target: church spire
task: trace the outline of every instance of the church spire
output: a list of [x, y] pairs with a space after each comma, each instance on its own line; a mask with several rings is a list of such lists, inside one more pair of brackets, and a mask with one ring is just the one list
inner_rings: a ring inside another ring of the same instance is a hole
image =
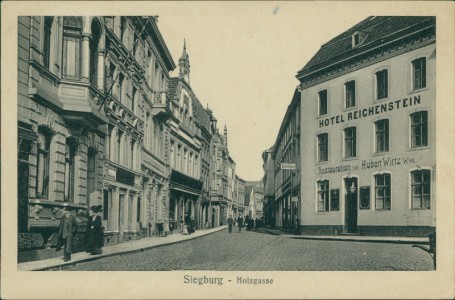
[[184, 42], [182, 55], [179, 60], [179, 78], [185, 79], [184, 80], [188, 83], [190, 83], [189, 77], [190, 69], [189, 57], [186, 50], [186, 39], [184, 39]]

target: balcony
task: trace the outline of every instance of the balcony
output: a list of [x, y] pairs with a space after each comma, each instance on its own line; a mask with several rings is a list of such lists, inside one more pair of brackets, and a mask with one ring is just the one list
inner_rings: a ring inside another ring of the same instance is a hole
[[154, 92], [153, 97], [153, 104], [152, 113], [153, 115], [158, 121], [160, 123], [164, 122], [172, 116], [172, 113], [167, 102], [167, 99], [166, 92]]
[[50, 104], [62, 110], [62, 116], [66, 122], [76, 125], [96, 129], [99, 125], [107, 124], [108, 120], [98, 109], [99, 102], [102, 97], [102, 93], [95, 88], [91, 87], [89, 83], [81, 80], [62, 80], [38, 63], [32, 60], [30, 64], [32, 68], [31, 72], [33, 79], [32, 84], [29, 88], [28, 93], [29, 97], [39, 102], [43, 102], [47, 105]]

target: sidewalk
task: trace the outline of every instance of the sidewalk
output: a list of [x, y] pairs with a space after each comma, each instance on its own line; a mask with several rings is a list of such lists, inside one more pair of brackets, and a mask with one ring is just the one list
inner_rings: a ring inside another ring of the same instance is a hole
[[178, 232], [164, 237], [157, 237], [155, 236], [104, 247], [103, 249], [103, 253], [99, 255], [90, 255], [89, 253], [83, 252], [72, 254], [72, 260], [67, 262], [63, 262], [63, 252], [61, 257], [22, 263], [18, 263], [18, 271], [38, 271], [58, 269], [63, 269], [68, 267], [77, 263], [95, 260], [105, 257], [135, 252], [143, 251], [152, 248], [163, 246], [201, 237], [227, 228], [227, 226], [221, 226], [216, 228], [204, 229], [198, 230], [190, 235], [184, 235]]
[[290, 234], [277, 229], [261, 228], [262, 231], [272, 234], [276, 235], [280, 235], [284, 237], [296, 239], [320, 240], [335, 241], [344, 241], [365, 242], [388, 243], [413, 244], [429, 244], [429, 237], [409, 237], [387, 236], [372, 236], [350, 235], [328, 235], [324, 236], [312, 235], [302, 235]]

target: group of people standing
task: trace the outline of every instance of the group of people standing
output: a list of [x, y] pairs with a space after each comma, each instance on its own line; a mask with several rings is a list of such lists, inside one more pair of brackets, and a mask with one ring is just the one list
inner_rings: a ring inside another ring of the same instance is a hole
[[[90, 209], [89, 215], [87, 218], [85, 212], [78, 213], [78, 216], [86, 218], [87, 222], [85, 234], [85, 251], [94, 255], [101, 254], [104, 243], [104, 237], [101, 214], [102, 210], [102, 205], [93, 205]], [[71, 260], [71, 254], [75, 252], [74, 243], [78, 229], [78, 223], [75, 216], [72, 215], [68, 207], [64, 206], [62, 210], [63, 215], [60, 221], [56, 250], [59, 251], [63, 247], [64, 262]]]
[[250, 230], [256, 225], [257, 229], [258, 228], [263, 225], [262, 224], [262, 220], [254, 219], [248, 215], [247, 215], [244, 220], [241, 214], [240, 214], [238, 218], [233, 219], [231, 214], [229, 217], [227, 221], [228, 227], [228, 232], [232, 234], [232, 227], [234, 226], [238, 226], [240, 233], [242, 227], [246, 227], [248, 231], [249, 230]]

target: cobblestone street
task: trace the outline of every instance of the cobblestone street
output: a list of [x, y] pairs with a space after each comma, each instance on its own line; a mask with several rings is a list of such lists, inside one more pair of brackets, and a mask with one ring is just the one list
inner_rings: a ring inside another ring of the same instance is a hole
[[72, 271], [82, 270], [91, 271], [148, 271], [191, 270], [250, 271], [314, 271], [399, 270], [412, 270], [416, 271], [433, 270], [432, 259], [428, 254], [419, 249], [414, 248], [409, 244], [400, 244], [312, 240], [294, 239], [256, 232], [243, 231], [239, 234], [235, 227], [230, 235], [225, 230], [196, 239], [175, 244], [155, 248], [141, 252], [104, 258], [90, 262], [78, 264], [74, 267], [65, 270]]

